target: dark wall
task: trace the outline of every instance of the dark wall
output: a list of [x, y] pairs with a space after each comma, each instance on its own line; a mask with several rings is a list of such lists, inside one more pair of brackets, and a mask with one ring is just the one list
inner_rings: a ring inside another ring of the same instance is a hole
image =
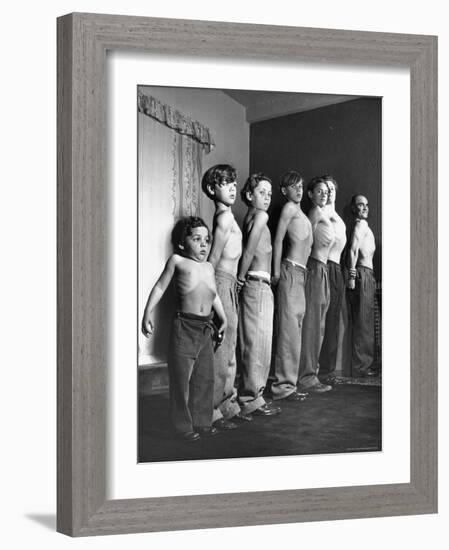
[[[370, 211], [369, 223], [375, 235], [377, 248], [374, 260], [376, 277], [380, 279], [381, 269], [381, 184], [382, 179], [381, 156], [381, 98], [362, 98], [310, 111], [272, 119], [252, 124], [250, 128], [250, 172], [265, 172], [273, 181], [273, 199], [270, 211], [270, 225], [273, 233], [284, 201], [281, 196], [278, 185], [280, 176], [288, 170], [294, 169], [300, 172], [307, 182], [314, 176], [330, 174], [335, 178], [339, 186], [336, 208], [349, 228], [352, 221], [349, 205], [352, 194], [364, 194], [369, 201]], [[303, 211], [307, 212], [311, 206], [305, 192], [302, 204]]]

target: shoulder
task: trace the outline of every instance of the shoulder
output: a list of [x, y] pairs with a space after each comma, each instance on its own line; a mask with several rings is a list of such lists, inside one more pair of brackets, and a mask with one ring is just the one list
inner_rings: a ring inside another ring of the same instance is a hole
[[298, 211], [298, 209], [295, 204], [289, 201], [283, 206], [281, 213], [281, 217], [284, 218], [290, 218], [294, 216]]
[[368, 224], [366, 220], [357, 219], [355, 223], [354, 230], [359, 232], [362, 233], [366, 232], [369, 229]]
[[262, 225], [267, 223], [269, 218], [268, 213], [263, 211], [257, 211], [254, 216], [253, 221], [254, 224]]
[[230, 211], [225, 211], [217, 214], [215, 218], [216, 225], [222, 228], [226, 229], [230, 228], [233, 224], [235, 220], [233, 213]]
[[308, 217], [311, 222], [316, 222], [323, 218], [323, 214], [321, 210], [316, 206], [312, 207], [308, 214]]

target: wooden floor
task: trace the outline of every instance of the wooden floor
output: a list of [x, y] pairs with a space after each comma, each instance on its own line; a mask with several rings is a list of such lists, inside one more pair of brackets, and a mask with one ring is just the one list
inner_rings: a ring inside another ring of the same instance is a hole
[[381, 429], [382, 425], [381, 412], [381, 386], [378, 380], [363, 382], [342, 378], [332, 391], [322, 394], [313, 394], [311, 398], [302, 403], [288, 402], [281, 402], [282, 414], [271, 417], [255, 417], [252, 422], [239, 423], [238, 429], [219, 433], [214, 437], [194, 442], [186, 443], [174, 439], [170, 433], [168, 414], [168, 393], [140, 396], [139, 409], [139, 462], [153, 462], [185, 460], [320, 454], [381, 451]]

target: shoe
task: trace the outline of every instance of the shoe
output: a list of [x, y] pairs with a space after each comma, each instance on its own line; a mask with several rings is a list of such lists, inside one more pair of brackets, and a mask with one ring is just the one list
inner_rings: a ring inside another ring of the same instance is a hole
[[218, 434], [218, 430], [216, 427], [210, 426], [208, 427], [194, 427], [195, 431], [199, 434], [201, 438], [206, 438], [211, 437]]
[[187, 432], [180, 432], [176, 433], [175, 437], [183, 441], [190, 442], [196, 441], [200, 439], [200, 436], [198, 432], [194, 431], [189, 431]]
[[257, 416], [271, 416], [276, 415], [281, 413], [281, 408], [275, 405], [274, 405], [266, 403], [265, 404], [261, 406], [253, 411], [252, 410], [252, 415]]
[[233, 419], [239, 420], [243, 422], [249, 422], [253, 420], [252, 416], [251, 414], [240, 411], [238, 414], [233, 417]]
[[323, 376], [320, 380], [321, 383], [327, 385], [333, 385], [337, 383], [337, 377], [333, 374], [328, 374], [330, 375]]
[[304, 391], [295, 390], [290, 394], [284, 398], [282, 399], [285, 401], [289, 401], [300, 402], [304, 401], [311, 396], [310, 395], [309, 393]]
[[319, 393], [324, 393], [332, 390], [333, 389], [331, 385], [325, 384], [318, 382], [312, 386], [305, 388], [308, 392]]
[[219, 431], [225, 431], [235, 429], [238, 427], [235, 423], [230, 421], [223, 418], [220, 418], [213, 423], [213, 426]]

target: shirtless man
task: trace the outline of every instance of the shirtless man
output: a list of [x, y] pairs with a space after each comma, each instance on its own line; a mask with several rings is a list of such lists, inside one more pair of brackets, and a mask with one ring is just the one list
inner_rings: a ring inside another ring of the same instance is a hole
[[329, 278], [330, 296], [330, 302], [326, 317], [324, 338], [321, 349], [319, 361], [319, 377], [321, 382], [328, 384], [333, 384], [335, 380], [340, 324], [340, 317], [345, 287], [344, 280], [340, 264], [341, 255], [346, 243], [346, 226], [342, 219], [337, 213], [335, 209], [336, 195], [338, 188], [338, 184], [332, 176], [326, 175], [322, 178], [326, 180], [329, 191], [328, 202], [325, 209], [333, 225], [335, 235], [335, 239], [329, 251], [327, 266]]
[[232, 212], [232, 207], [236, 199], [236, 171], [232, 166], [224, 164], [212, 166], [204, 175], [202, 181], [203, 192], [215, 202], [215, 209], [213, 235], [213, 243], [209, 257], [209, 261], [215, 269], [215, 275], [218, 294], [221, 299], [227, 320], [227, 325], [222, 345], [215, 351], [214, 362], [215, 377], [213, 422], [215, 427], [221, 430], [225, 430], [237, 428], [237, 424], [229, 420], [236, 417], [245, 420], [250, 420], [251, 416], [243, 414], [237, 400], [237, 392], [234, 386], [236, 373], [236, 352], [238, 313], [237, 271], [239, 261], [242, 251], [242, 234]]
[[[277, 312], [275, 318], [276, 342], [275, 365], [275, 379], [272, 385], [272, 393], [274, 401], [282, 399], [301, 402], [307, 397], [307, 392], [299, 392], [297, 388], [301, 349], [301, 341], [302, 325], [306, 307], [305, 294], [306, 267], [312, 244], [312, 230], [311, 223], [302, 211], [300, 205], [303, 195], [303, 178], [297, 171], [289, 171], [282, 176], [280, 183], [281, 192], [287, 200], [282, 210], [276, 232], [274, 243], [273, 270], [273, 284], [277, 285]], [[287, 242], [285, 257], [281, 262], [283, 243], [286, 236]]]
[[269, 373], [271, 358], [274, 307], [271, 286], [271, 267], [272, 255], [271, 236], [267, 225], [268, 217], [267, 211], [272, 198], [272, 184], [270, 179], [262, 173], [255, 173], [248, 178], [241, 192], [242, 199], [249, 207], [243, 223], [244, 245], [238, 272], [238, 280], [243, 286], [240, 295], [239, 328], [239, 336], [242, 376], [239, 392], [239, 402], [244, 412], [258, 416], [270, 416], [280, 413], [280, 408], [265, 400], [263, 396]]
[[372, 231], [369, 227], [367, 222], [369, 211], [367, 198], [362, 195], [354, 195], [351, 200], [351, 209], [356, 219], [350, 242], [348, 261], [349, 277], [347, 286], [350, 291], [348, 294], [351, 307], [352, 337], [352, 376], [375, 376], [379, 373], [371, 367], [374, 360], [374, 333], [375, 329], [374, 306], [376, 284], [373, 272], [373, 258], [375, 250], [375, 239]]
[[332, 386], [321, 383], [317, 376], [319, 367], [319, 359], [324, 336], [326, 316], [330, 300], [329, 281], [327, 267], [328, 256], [335, 240], [335, 229], [326, 210], [329, 193], [328, 185], [323, 177], [316, 177], [311, 180], [308, 186], [308, 195], [313, 205], [309, 213], [309, 218], [312, 226], [313, 236], [313, 244], [311, 254], [307, 264], [308, 272], [306, 288], [306, 312], [303, 325], [299, 380], [299, 387], [303, 390], [321, 393], [331, 390]]
[[212, 307], [219, 320], [218, 334], [222, 336], [226, 328], [226, 318], [221, 301], [217, 293], [213, 266], [206, 261], [210, 248], [210, 237], [209, 230], [203, 220], [194, 216], [179, 221], [173, 233], [175, 249], [180, 253], [174, 253], [168, 260], [162, 273], [150, 293], [145, 309], [142, 321], [142, 332], [147, 338], [153, 333], [154, 327], [152, 313], [174, 277], [177, 300], [177, 311], [173, 321], [168, 358], [168, 363], [170, 394], [170, 417], [176, 436], [186, 441], [193, 441], [216, 434], [217, 430], [211, 426], [212, 420], [214, 374], [213, 370]]

